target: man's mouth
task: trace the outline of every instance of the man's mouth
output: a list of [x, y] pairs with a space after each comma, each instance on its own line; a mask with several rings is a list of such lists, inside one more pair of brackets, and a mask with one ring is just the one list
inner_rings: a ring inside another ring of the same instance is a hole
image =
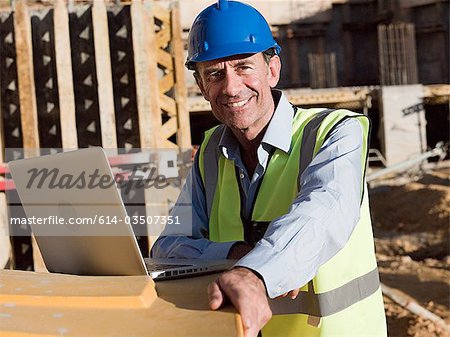
[[237, 108], [242, 107], [249, 101], [251, 97], [249, 98], [247, 98], [247, 99], [235, 102], [226, 103], [227, 106], [233, 108]]

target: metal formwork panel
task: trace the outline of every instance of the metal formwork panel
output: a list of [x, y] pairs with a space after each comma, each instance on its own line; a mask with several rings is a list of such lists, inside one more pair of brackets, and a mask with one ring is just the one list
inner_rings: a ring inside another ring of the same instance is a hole
[[78, 6], [69, 11], [70, 37], [72, 57], [73, 76], [76, 110], [77, 132], [78, 133], [79, 147], [98, 146], [102, 145], [98, 98], [97, 91], [97, 83], [95, 59], [95, 53], [93, 37], [93, 30], [91, 6], [88, 5], [84, 6]]
[[58, 149], [62, 147], [61, 138], [61, 129], [59, 103], [55, 55], [53, 13], [53, 9], [40, 9], [30, 13], [31, 19], [32, 35], [33, 57], [36, 98], [38, 117], [39, 143], [41, 148], [49, 149], [53, 148]]
[[[0, 100], [1, 106], [3, 131], [5, 148], [23, 148], [19, 100], [17, 71], [16, 62], [16, 56], [14, 32], [13, 14], [4, 12], [0, 14], [0, 42], [1, 46], [0, 51]], [[10, 159], [19, 159], [23, 154], [18, 150]]]
[[335, 53], [323, 54], [314, 54], [310, 53], [308, 56], [310, 75], [310, 88], [324, 88], [337, 87], [337, 75], [336, 60]]
[[415, 37], [415, 28], [414, 24], [398, 23], [400, 24], [380, 25], [378, 27], [379, 61], [380, 65], [380, 77], [382, 85], [401, 85], [414, 84], [418, 83], [418, 76], [416, 50]]
[[108, 17], [109, 33], [111, 56], [112, 76], [114, 95], [114, 100], [116, 124], [118, 147], [128, 152], [140, 146], [140, 137], [137, 112], [136, 93], [134, 58], [132, 44], [130, 6], [117, 6], [112, 8], [108, 12]]
[[[14, 22], [13, 13], [1, 12], [0, 17], [0, 59], [0, 106], [4, 138], [3, 140], [5, 148], [10, 149], [6, 153], [6, 160], [19, 159], [23, 157], [23, 152], [18, 149], [23, 148], [19, 98], [14, 29]], [[21, 270], [33, 270], [33, 252], [31, 248], [31, 228], [27, 225], [22, 225], [9, 228], [14, 259], [11, 264], [13, 268]], [[20, 201], [15, 191], [9, 191], [6, 195], [9, 204], [16, 205], [9, 209], [9, 217], [25, 217], [23, 208], [20, 205]]]

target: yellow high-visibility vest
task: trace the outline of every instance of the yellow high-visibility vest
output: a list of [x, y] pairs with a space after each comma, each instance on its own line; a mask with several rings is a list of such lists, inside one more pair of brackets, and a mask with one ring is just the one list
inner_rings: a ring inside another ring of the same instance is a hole
[[[291, 312], [285, 315], [274, 315], [262, 331], [263, 337], [272, 336], [302, 336], [382, 337], [387, 335], [383, 301], [379, 282], [366, 186], [363, 171], [361, 196], [360, 219], [345, 246], [333, 257], [319, 268], [316, 277], [301, 289], [298, 312]], [[274, 219], [287, 213], [290, 206], [300, 190], [300, 176], [319, 150], [335, 126], [346, 118], [355, 118], [359, 121], [364, 137], [361, 164], [365, 171], [368, 147], [367, 140], [371, 123], [366, 116], [346, 110], [299, 109], [293, 120], [291, 151], [287, 153], [277, 149], [271, 157], [257, 195], [250, 222], [245, 224], [247, 232], [251, 226], [263, 223], [267, 224]], [[244, 240], [244, 224], [241, 218], [240, 192], [234, 162], [221, 155], [218, 149], [218, 143], [224, 127], [220, 126], [206, 132], [205, 139], [200, 148], [199, 167], [205, 189], [209, 224], [209, 239], [218, 242]]]

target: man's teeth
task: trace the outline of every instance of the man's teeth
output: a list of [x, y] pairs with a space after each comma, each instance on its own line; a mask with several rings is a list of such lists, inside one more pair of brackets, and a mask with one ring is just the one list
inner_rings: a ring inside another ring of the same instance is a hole
[[248, 100], [244, 100], [239, 102], [231, 103], [226, 104], [231, 107], [241, 107], [245, 105], [248, 101], [250, 99], [246, 99]]

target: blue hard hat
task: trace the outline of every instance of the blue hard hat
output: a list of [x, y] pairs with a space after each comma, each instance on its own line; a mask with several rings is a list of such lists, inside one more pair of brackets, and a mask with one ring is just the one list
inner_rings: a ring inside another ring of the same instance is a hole
[[205, 9], [197, 16], [192, 25], [188, 38], [188, 56], [185, 64], [187, 68], [193, 69], [193, 63], [207, 61], [240, 54], [253, 53], [262, 52], [272, 48], [277, 55], [281, 49], [273, 38], [271, 31], [267, 22], [261, 14], [254, 8], [246, 4], [235, 1], [219, 0], [217, 3], [210, 6]]

